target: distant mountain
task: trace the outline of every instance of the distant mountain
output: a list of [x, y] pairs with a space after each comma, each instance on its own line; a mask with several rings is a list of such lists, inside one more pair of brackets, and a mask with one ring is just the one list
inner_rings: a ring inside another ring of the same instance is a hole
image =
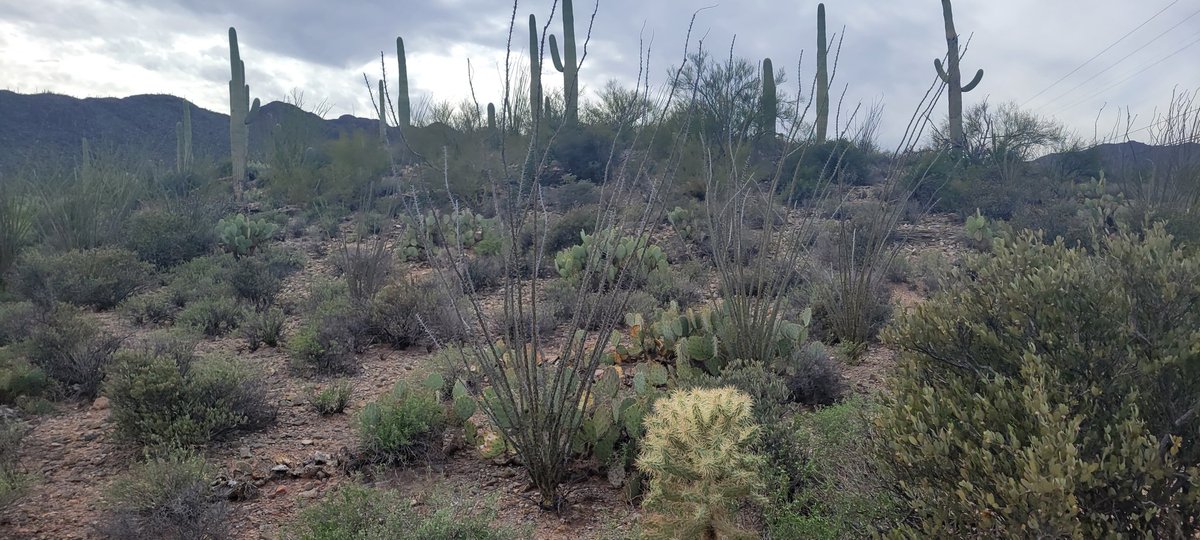
[[[40, 166], [50, 163], [73, 167], [81, 155], [81, 139], [87, 138], [92, 148], [100, 151], [117, 150], [129, 157], [156, 161], [169, 165], [174, 164], [176, 149], [176, 123], [181, 120], [185, 103], [191, 108], [194, 154], [198, 160], [227, 160], [229, 152], [229, 124], [228, 115], [207, 110], [170, 95], [139, 95], [122, 98], [78, 98], [48, 93], [23, 95], [0, 89], [0, 175], [12, 174], [30, 166]], [[307, 132], [323, 138], [336, 138], [341, 134], [360, 130], [372, 135], [378, 131], [378, 121], [346, 115], [332, 120], [325, 120], [283, 102], [272, 102], [261, 107], [261, 116], [251, 127], [251, 152], [254, 156], [267, 144], [272, 127], [289, 117]]]
[[1102, 169], [1108, 178], [1124, 178], [1148, 173], [1156, 168], [1187, 168], [1200, 171], [1200, 143], [1189, 143], [1167, 146], [1157, 146], [1135, 141], [1102, 144], [1084, 150], [1047, 155], [1037, 159], [1034, 163], [1047, 168], [1074, 172], [1081, 176], [1097, 176]]

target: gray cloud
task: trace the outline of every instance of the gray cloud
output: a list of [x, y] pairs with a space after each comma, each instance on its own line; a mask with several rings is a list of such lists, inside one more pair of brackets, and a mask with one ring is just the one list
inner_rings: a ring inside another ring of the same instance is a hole
[[[254, 96], [281, 100], [294, 86], [336, 105], [330, 114], [370, 114], [361, 72], [377, 78], [379, 51], [387, 52], [392, 73], [395, 35], [405, 36], [413, 91], [454, 102], [467, 97], [466, 56], [472, 59], [480, 102], [496, 99], [512, 5], [494, 0], [436, 0], [400, 3], [389, 0], [293, 0], [286, 2], [259, 0], [44, 0], [0, 5], [0, 84], [28, 91], [46, 89], [81, 95], [118, 95], [166, 91], [181, 94], [206, 107], [222, 110], [228, 73], [225, 28], [237, 26]], [[1197, 7], [1181, 1], [1092, 64], [1036, 99], [1035, 94], [1169, 3], [1157, 0], [1150, 6], [1123, 0], [1010, 0], [1003, 2], [960, 2], [955, 6], [958, 31], [972, 39], [964, 70], [986, 69], [985, 81], [966, 100], [1015, 101], [1090, 135], [1098, 110], [1129, 106], [1147, 124], [1156, 106], [1164, 106], [1176, 84], [1185, 90], [1200, 87], [1200, 68], [1191, 49], [1123, 83], [1124, 79], [1200, 36], [1200, 16], [1185, 20]], [[857, 103], [886, 102], [883, 135], [895, 137], [934, 76], [932, 61], [946, 52], [938, 3], [926, 0], [829, 0], [827, 6], [830, 32], [845, 33], [834, 95], [846, 90], [845, 114]], [[630, 85], [638, 75], [639, 35], [653, 46], [649, 74], [661, 84], [669, 67], [679, 62], [689, 18], [713, 0], [602, 0], [581, 78], [586, 88], [599, 89], [611, 77]], [[791, 93], [799, 77], [806, 95], [813, 68], [816, 0], [742, 0], [699, 12], [692, 41], [704, 36], [706, 47], [723, 55], [736, 36], [736, 54], [755, 60], [768, 56], [789, 73]], [[513, 59], [524, 62], [527, 14], [534, 12], [542, 25], [548, 21], [549, 1], [519, 5], [513, 35]], [[574, 8], [581, 38], [592, 9], [592, 2], [579, 1]], [[560, 75], [548, 64], [543, 74], [549, 88], [562, 84]], [[1095, 81], [1057, 100], [1052, 99], [1096, 73]], [[1146, 43], [1150, 44], [1124, 62], [1100, 74], [1111, 63]], [[561, 37], [561, 23], [556, 15], [548, 29]], [[1180, 26], [1151, 44], [1153, 38], [1183, 20]]]

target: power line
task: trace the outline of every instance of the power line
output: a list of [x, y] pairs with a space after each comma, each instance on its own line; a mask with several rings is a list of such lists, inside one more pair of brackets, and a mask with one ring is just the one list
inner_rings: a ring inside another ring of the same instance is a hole
[[1096, 97], [1126, 82], [1188, 49], [1200, 42], [1200, 37], [1199, 37], [1168, 55], [1134, 73], [1129, 76], [1106, 87], [1097, 92], [1062, 109], [1062, 111], [1067, 111]]
[[1179, 2], [1179, 0], [1175, 0], [1118, 39], [1110, 44], [1098, 53], [1043, 89], [1020, 105], [1023, 107], [1056, 86], [1081, 69], [1089, 64], [1151, 22], [1160, 15]]
[[1200, 14], [1200, 8], [1166, 30], [1162, 32], [1146, 43], [1118, 60], [1104, 69], [1094, 74], [1090, 77], [1066, 91], [1058, 95], [1038, 108], [1039, 110], [1043, 109], [1069, 95], [1105, 73], [1116, 67], [1134, 55], [1160, 39], [1189, 20]]

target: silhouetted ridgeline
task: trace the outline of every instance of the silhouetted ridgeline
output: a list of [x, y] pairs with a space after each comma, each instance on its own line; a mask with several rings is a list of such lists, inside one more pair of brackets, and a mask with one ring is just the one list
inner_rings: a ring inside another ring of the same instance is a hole
[[[167, 95], [139, 95], [122, 98], [80, 98], [48, 93], [27, 95], [0, 89], [0, 160], [0, 174], [10, 175], [28, 166], [37, 166], [57, 162], [71, 167], [79, 160], [81, 139], [86, 137], [97, 152], [117, 149], [128, 157], [154, 160], [173, 167], [176, 150], [175, 124], [182, 119], [183, 99]], [[311, 133], [318, 133], [327, 138], [337, 138], [341, 133], [359, 130], [369, 133], [377, 133], [377, 121], [347, 115], [333, 120], [325, 120], [285, 103], [273, 102], [262, 106], [263, 119], [251, 125], [251, 153], [256, 156], [269, 141], [270, 129], [287, 115], [291, 115]], [[229, 116], [192, 105], [193, 150], [197, 160], [229, 160]]]

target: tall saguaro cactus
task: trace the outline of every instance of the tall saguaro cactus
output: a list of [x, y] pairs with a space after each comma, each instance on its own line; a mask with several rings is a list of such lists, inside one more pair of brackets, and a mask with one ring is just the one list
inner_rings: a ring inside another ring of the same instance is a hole
[[387, 127], [386, 104], [386, 90], [384, 80], [378, 80], [378, 104], [377, 108], [379, 128], [379, 136], [380, 144], [386, 146], [387, 144]]
[[759, 112], [759, 136], [773, 138], [776, 132], [776, 122], [778, 115], [776, 86], [775, 82], [772, 62], [770, 58], [765, 58], [762, 64], [762, 94]]
[[181, 122], [177, 122], [176, 126], [177, 144], [177, 160], [176, 167], [177, 173], [182, 173], [190, 170], [193, 159], [192, 144], [192, 130], [190, 109], [191, 107], [189, 103], [184, 100], [183, 107], [183, 118]]
[[541, 60], [537, 25], [535, 15], [529, 14], [529, 39], [530, 73], [529, 93], [531, 122], [530, 126], [531, 132], [536, 131], [540, 124], [542, 107]]
[[829, 103], [828, 47], [826, 28], [825, 7], [823, 3], [819, 3], [817, 10], [817, 49], [816, 102], [816, 115], [815, 136], [816, 142], [820, 143], [826, 141], [828, 129]]
[[251, 104], [249, 96], [249, 88], [245, 79], [245, 63], [241, 60], [235, 28], [229, 27], [229, 39], [231, 70], [231, 78], [229, 82], [230, 98], [230, 133], [232, 168], [235, 196], [240, 203], [243, 183], [246, 179], [246, 172], [249, 144], [249, 125], [257, 114], [261, 102], [256, 97]]
[[562, 5], [563, 35], [563, 52], [560, 56], [556, 38], [553, 34], [549, 38], [553, 62], [557, 70], [563, 73], [565, 106], [564, 113], [564, 123], [570, 125], [577, 123], [578, 119], [578, 65], [574, 24], [573, 5], [572, 0], [563, 0]]
[[939, 76], [948, 86], [948, 97], [949, 109], [948, 118], [951, 144], [956, 148], [962, 149], [965, 145], [962, 118], [962, 94], [973, 90], [979, 83], [983, 76], [983, 69], [978, 70], [972, 80], [965, 86], [961, 84], [959, 41], [954, 25], [952, 8], [950, 0], [942, 0], [942, 4], [947, 44], [947, 64], [944, 69], [940, 59], [935, 59], [934, 64]]
[[398, 69], [398, 100], [396, 106], [396, 113], [398, 118], [398, 122], [401, 128], [408, 128], [411, 124], [411, 112], [405, 50], [402, 37], [397, 37], [396, 42]]

